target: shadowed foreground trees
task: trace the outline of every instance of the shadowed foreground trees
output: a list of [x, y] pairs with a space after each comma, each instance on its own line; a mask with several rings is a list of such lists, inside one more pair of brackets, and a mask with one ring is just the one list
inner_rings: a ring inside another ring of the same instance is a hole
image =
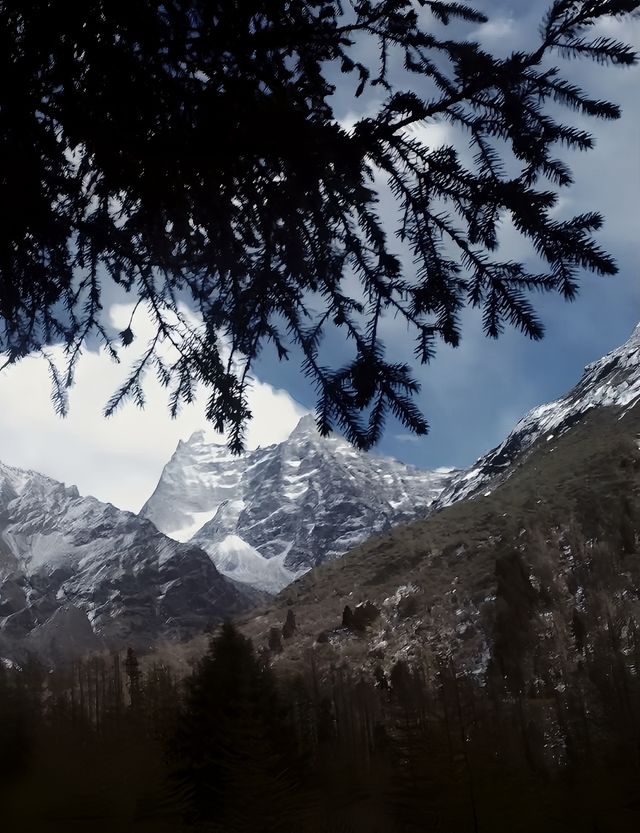
[[[609, 628], [604, 622], [594, 630], [579, 669], [562, 677], [551, 667], [526, 691], [511, 693], [491, 674], [485, 683], [459, 674], [450, 662], [442, 662], [435, 675], [400, 662], [389, 673], [379, 668], [374, 676], [337, 668], [328, 679], [318, 679], [311, 667], [296, 679], [276, 680], [244, 638], [228, 625], [213, 639], [210, 650], [183, 685], [162, 665], [149, 666], [140, 676], [137, 707], [132, 707], [120, 678], [120, 657], [74, 664], [72, 669], [51, 671], [43, 688], [14, 668], [0, 673], [0, 735], [3, 745], [0, 791], [4, 822], [12, 829], [46, 831], [218, 831], [226, 833], [411, 833], [501, 833], [550, 831], [632, 833], [640, 822], [639, 756], [640, 688], [637, 653], [624, 653], [606, 638]], [[23, 721], [12, 721], [19, 709]]]
[[251, 643], [227, 623], [213, 640], [209, 651], [188, 683], [182, 718], [175, 742], [178, 781], [191, 791], [193, 819], [199, 823], [211, 822], [216, 830], [249, 833], [287, 833], [291, 819], [301, 816], [300, 771], [297, 748], [270, 670], [255, 659]]
[[[232, 448], [240, 450], [248, 411], [245, 390], [253, 360], [267, 344], [284, 359], [294, 344], [318, 393], [317, 420], [323, 434], [336, 427], [361, 448], [377, 442], [389, 412], [417, 434], [428, 429], [411, 398], [418, 388], [407, 361], [386, 356], [378, 328], [383, 313], [399, 316], [413, 333], [415, 361], [428, 362], [439, 340], [455, 346], [460, 338], [460, 312], [468, 305], [482, 308], [485, 333], [495, 338], [507, 323], [538, 339], [543, 329], [527, 296], [532, 289], [575, 297], [580, 269], [611, 275], [616, 265], [591, 236], [603, 220], [594, 210], [563, 220], [555, 215], [560, 190], [572, 184], [570, 168], [558, 156], [561, 148], [588, 150], [594, 141], [586, 131], [563, 121], [559, 106], [596, 118], [617, 119], [619, 107], [593, 98], [559, 73], [557, 60], [586, 58], [623, 67], [637, 61], [633, 49], [593, 30], [596, 23], [637, 10], [637, 0], [554, 0], [529, 49], [496, 58], [480, 45], [443, 29], [449, 22], [478, 26], [486, 17], [465, 3], [430, 0], [310, 0], [221, 2], [29, 3], [5, 0], [0, 11], [0, 201], [0, 348], [10, 363], [57, 342], [67, 347], [67, 367], [50, 366], [56, 407], [63, 413], [77, 358], [92, 337], [102, 342], [113, 355], [136, 338], [136, 318], [116, 337], [102, 308], [121, 290], [146, 307], [157, 332], [106, 409], [110, 413], [128, 396], [142, 405], [144, 373], [153, 372], [169, 388], [171, 411], [192, 400], [196, 382], [209, 387], [207, 414], [218, 429], [229, 428]], [[504, 258], [499, 249], [499, 224], [508, 218], [540, 260], [539, 268]], [[414, 128], [438, 122], [453, 127], [470, 151], [468, 160], [451, 146], [430, 146]], [[349, 131], [339, 123], [333, 96], [337, 87], [367, 98], [363, 115]], [[323, 334], [337, 331], [347, 337], [352, 355], [341, 367], [330, 366], [320, 350]], [[393, 239], [377, 203], [388, 192], [395, 207]], [[199, 314], [202, 327], [178, 308], [181, 299]]]

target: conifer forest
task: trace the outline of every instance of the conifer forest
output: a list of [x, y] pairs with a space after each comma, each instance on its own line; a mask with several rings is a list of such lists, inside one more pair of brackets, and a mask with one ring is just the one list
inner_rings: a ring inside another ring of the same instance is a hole
[[[224, 831], [228, 833], [369, 833], [441, 831], [459, 832], [637, 830], [640, 756], [640, 633], [633, 656], [622, 652], [603, 631], [570, 677], [557, 674], [538, 651], [539, 678], [525, 687], [517, 674], [517, 660], [510, 656], [511, 684], [494, 668], [484, 684], [458, 674], [453, 662], [430, 671], [398, 661], [387, 675], [379, 666], [369, 677], [342, 669], [321, 682], [312, 664], [290, 679], [277, 679], [269, 668], [267, 654], [260, 656], [234, 626], [227, 623], [212, 638], [208, 652], [182, 680], [167, 663], [142, 664], [132, 649], [47, 670], [35, 660], [18, 670], [5, 669], [0, 674], [2, 811], [4, 829], [63, 831]], [[575, 640], [580, 646], [586, 624], [575, 623]]]

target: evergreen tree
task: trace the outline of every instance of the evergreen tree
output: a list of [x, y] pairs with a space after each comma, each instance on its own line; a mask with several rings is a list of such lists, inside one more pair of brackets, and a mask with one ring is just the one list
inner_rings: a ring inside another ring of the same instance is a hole
[[288, 639], [292, 637], [296, 630], [296, 624], [295, 615], [292, 609], [288, 608], [287, 614], [285, 622], [282, 628], [282, 636], [284, 639]]
[[349, 605], [345, 605], [342, 616], [342, 620], [341, 627], [351, 629], [353, 625], [354, 617], [353, 611]]
[[[91, 337], [103, 341], [114, 356], [121, 345], [104, 318], [104, 297], [112, 281], [150, 311], [157, 333], [106, 409], [109, 414], [128, 396], [143, 404], [143, 374], [152, 370], [170, 390], [170, 411], [192, 400], [196, 381], [210, 388], [207, 415], [218, 429], [230, 428], [231, 448], [241, 449], [248, 410], [245, 390], [253, 360], [267, 344], [284, 359], [294, 344], [318, 393], [318, 426], [323, 434], [336, 427], [361, 448], [377, 442], [389, 412], [417, 434], [428, 429], [411, 396], [419, 389], [408, 364], [386, 356], [378, 329], [385, 312], [404, 318], [414, 335], [416, 360], [428, 363], [439, 339], [456, 346], [460, 338], [460, 315], [466, 304], [482, 308], [485, 333], [496, 338], [507, 323], [538, 339], [544, 330], [526, 294], [531, 290], [554, 291], [569, 299], [576, 295], [580, 268], [611, 275], [616, 265], [591, 237], [603, 220], [593, 210], [565, 220], [555, 218], [559, 191], [573, 182], [568, 165], [553, 156], [556, 145], [585, 151], [594, 144], [589, 132], [562, 121], [558, 105], [598, 118], [616, 119], [620, 109], [610, 102], [595, 100], [560, 73], [553, 60], [585, 57], [603, 64], [630, 65], [637, 60], [631, 48], [607, 36], [594, 36], [592, 26], [608, 16], [621, 17], [639, 8], [638, 0], [554, 0], [532, 48], [498, 58], [472, 40], [447, 38], [441, 27], [455, 20], [476, 25], [486, 17], [465, 3], [442, 0], [266, 0], [106, 3], [90, 0], [79, 5], [5, 0], [0, 7], [0, 128], [0, 204], [4, 207], [0, 248], [0, 348], [11, 362], [57, 341], [66, 345], [69, 361], [64, 370], [50, 365], [56, 407], [65, 413], [76, 360]], [[538, 272], [498, 255], [498, 225], [506, 214], [546, 265]], [[461, 130], [476, 154], [468, 167], [451, 146], [429, 147], [409, 127], [441, 120]], [[370, 112], [347, 131], [338, 121], [331, 101], [340, 72], [356, 97], [373, 91]], [[354, 352], [342, 367], [330, 367], [321, 354], [321, 336], [332, 327], [347, 335]], [[392, 240], [380, 219], [375, 171], [385, 177], [398, 211], [398, 240]], [[177, 306], [183, 298], [201, 315], [205, 327], [194, 327]], [[118, 336], [123, 347], [134, 341], [134, 319]], [[174, 359], [164, 361], [157, 350], [164, 341], [175, 347]], [[376, 47], [369, 62], [360, 46], [364, 37]], [[225, 335], [231, 354], [222, 353], [218, 334]], [[347, 287], [352, 274], [360, 281], [356, 292]], [[394, 62], [404, 66], [397, 78], [390, 68]]]
[[22, 686], [20, 676], [5, 668], [4, 663], [0, 661], [0, 788], [23, 773], [28, 764], [31, 752], [33, 724], [37, 714], [28, 707], [34, 703], [33, 692]]
[[295, 747], [270, 671], [257, 661], [250, 642], [230, 624], [225, 624], [212, 642], [208, 653], [189, 682], [185, 714], [176, 739], [176, 750], [181, 763], [179, 774], [181, 781], [193, 789], [194, 819], [214, 823], [214, 829], [237, 833], [276, 833], [296, 830], [295, 813], [300, 801], [294, 774], [297, 770]]
[[129, 693], [130, 706], [132, 711], [138, 711], [141, 704], [141, 675], [137, 655], [130, 646], [127, 650], [125, 664], [125, 671], [127, 678], [127, 682]]

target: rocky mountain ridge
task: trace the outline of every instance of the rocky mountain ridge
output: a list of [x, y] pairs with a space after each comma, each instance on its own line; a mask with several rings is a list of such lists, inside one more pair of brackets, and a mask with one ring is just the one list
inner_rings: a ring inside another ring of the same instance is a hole
[[[427, 473], [381, 458], [357, 453], [342, 440], [320, 438], [311, 419], [303, 419], [287, 442], [251, 453], [248, 460], [232, 456], [223, 446], [206, 444], [203, 431], [181, 444], [165, 472], [177, 468], [179, 476], [169, 478], [175, 492], [156, 490], [153, 506], [165, 512], [168, 525], [183, 524], [175, 539], [164, 535], [151, 520], [79, 494], [79, 490], [33, 471], [20, 470], [0, 463], [0, 656], [12, 658], [30, 651], [51, 656], [75, 655], [112, 646], [133, 645], [145, 651], [159, 638], [185, 638], [202, 631], [226, 618], [246, 611], [263, 598], [256, 586], [275, 592], [317, 562], [337, 556], [368, 536], [423, 511], [450, 478], [449, 473]], [[194, 524], [194, 536], [184, 524]], [[217, 570], [212, 554], [222, 567]]]
[[189, 540], [207, 551], [223, 574], [268, 592], [276, 592], [319, 563], [339, 557], [366, 539], [395, 525], [421, 516], [454, 475], [454, 470], [424, 471], [384, 457], [359, 452], [340, 437], [323, 438], [318, 434], [313, 417], [307, 414], [284, 442], [234, 457], [224, 446], [208, 442], [203, 431], [194, 433], [187, 442], [181, 442], [163, 472], [156, 489], [140, 512], [162, 531], [178, 540]]
[[496, 487], [513, 472], [515, 464], [523, 460], [539, 439], [550, 442], [562, 435], [594, 408], [621, 407], [620, 418], [640, 400], [640, 323], [626, 342], [585, 367], [582, 377], [566, 396], [533, 409], [521, 419], [502, 443], [479, 458], [473, 466], [455, 476], [433, 503], [430, 512], [435, 512], [460, 500]]
[[[124, 643], [146, 649], [160, 636], [187, 638], [228, 617], [248, 611], [257, 600], [255, 586], [276, 592], [300, 577], [250, 628], [260, 641], [277, 622], [284, 605], [296, 604], [307, 618], [304, 641], [298, 636], [289, 644], [310, 647], [325, 630], [328, 644], [341, 646], [340, 607], [372, 604], [380, 612], [375, 640], [367, 623], [368, 649], [387, 657], [406, 650], [418, 633], [429, 634], [430, 646], [458, 645], [463, 634], [470, 666], [481, 668], [490, 656], [492, 634], [479, 624], [487, 609], [488, 622], [500, 583], [496, 570], [504, 558], [526, 559], [528, 535], [555, 542], [548, 557], [557, 578], [573, 574], [576, 549], [604, 534], [615, 537], [622, 528], [629, 553], [637, 549], [638, 484], [636, 479], [640, 401], [640, 326], [626, 344], [586, 368], [581, 380], [566, 397], [531, 411], [500, 446], [487, 454], [468, 472], [426, 472], [383, 458], [357, 452], [340, 437], [320, 438], [310, 417], [304, 418], [285, 442], [237, 458], [199, 432], [179, 445], [141, 517], [105, 504], [40, 474], [0, 464], [0, 656], [12, 657], [16, 650], [68, 654]], [[618, 592], [634, 606], [633, 571], [628, 560]], [[571, 576], [555, 595], [579, 609]], [[577, 516], [585, 530], [581, 543], [569, 543], [569, 529]], [[523, 562], [538, 585], [537, 566]], [[604, 514], [596, 507], [605, 500], [609, 509]], [[600, 494], [609, 482], [612, 497]], [[354, 644], [359, 652], [364, 643], [359, 635]]]
[[193, 544], [180, 544], [158, 532], [150, 521], [90, 497], [81, 497], [77, 489], [32, 471], [20, 470], [0, 463], [0, 655], [9, 656], [21, 651], [68, 654], [113, 645], [132, 644], [145, 648], [160, 636], [187, 636], [248, 608], [255, 602], [255, 595], [221, 576], [206, 553]]

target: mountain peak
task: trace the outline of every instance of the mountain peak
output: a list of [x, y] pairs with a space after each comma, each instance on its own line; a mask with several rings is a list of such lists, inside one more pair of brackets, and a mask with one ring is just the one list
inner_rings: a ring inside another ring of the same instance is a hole
[[313, 413], [308, 413], [303, 416], [300, 419], [289, 436], [289, 439], [303, 435], [313, 434], [317, 434], [316, 422]]
[[317, 430], [313, 413], [303, 415], [287, 440], [267, 447], [249, 450], [240, 456], [226, 455], [203, 442], [181, 450], [165, 467], [159, 484], [141, 512], [163, 532], [180, 541], [189, 540], [206, 550], [224, 575], [272, 592], [326, 559], [338, 557], [367, 538], [424, 512], [451, 479], [454, 473], [421, 471], [385, 457], [359, 452], [340, 436], [322, 438]]
[[192, 433], [186, 441], [185, 444], [189, 446], [194, 445], [199, 445], [204, 444], [207, 440], [206, 431], [203, 429], [198, 429]]
[[0, 651], [19, 652], [24, 639], [38, 652], [61, 650], [74, 652], [109, 644], [146, 644], [161, 634], [191, 635], [234, 612], [247, 609], [253, 598], [221, 577], [207, 553], [192, 544], [184, 545], [159, 533], [148, 520], [91, 497], [81, 497], [77, 488], [37, 473], [0, 464]]

